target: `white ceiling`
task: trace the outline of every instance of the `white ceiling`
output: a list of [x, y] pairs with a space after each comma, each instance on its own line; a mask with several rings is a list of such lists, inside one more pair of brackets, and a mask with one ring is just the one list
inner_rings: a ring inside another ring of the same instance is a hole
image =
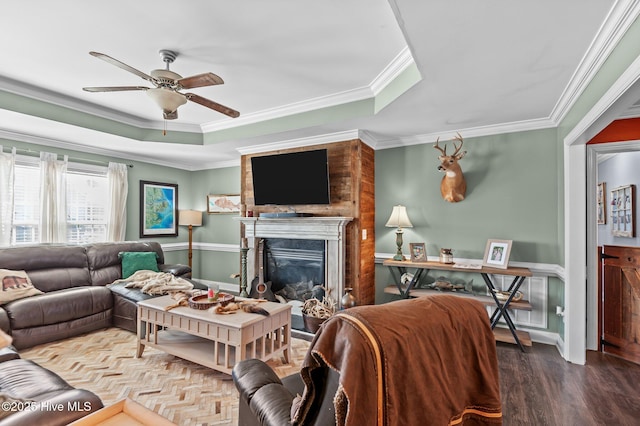
[[[169, 2], [165, 0], [110, 1], [34, 0], [3, 4], [0, 25], [6, 38], [0, 63], [0, 137], [168, 165], [193, 170], [237, 164], [241, 153], [359, 136], [378, 148], [435, 141], [435, 137], [461, 132], [465, 137], [555, 126], [592, 75], [626, 7], [632, 1], [598, 0], [541, 0], [533, 2], [502, 0], [268, 0]], [[83, 86], [149, 86], [142, 78], [88, 55], [89, 51], [102, 52], [146, 73], [165, 66], [157, 52], [168, 48], [180, 54], [170, 68], [184, 77], [211, 71], [224, 79], [225, 84], [189, 90], [241, 112], [236, 120], [191, 102], [178, 109], [179, 119], [163, 122], [161, 110], [142, 92], [87, 93]], [[11, 93], [94, 115], [71, 114], [71, 119], [55, 106], [27, 114]], [[191, 134], [195, 139], [184, 143], [177, 132]], [[113, 122], [105, 127], [103, 118], [123, 123], [125, 130]], [[167, 136], [157, 132], [167, 126]]]

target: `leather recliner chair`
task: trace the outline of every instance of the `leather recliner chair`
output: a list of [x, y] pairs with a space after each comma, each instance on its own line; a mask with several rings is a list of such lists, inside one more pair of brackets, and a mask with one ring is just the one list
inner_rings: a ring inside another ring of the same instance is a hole
[[373, 425], [474, 424], [502, 424], [499, 376], [495, 340], [484, 305], [477, 301], [452, 295], [436, 295], [372, 306], [361, 306], [342, 311], [324, 322], [312, 341], [299, 373], [281, 379], [266, 363], [254, 358], [238, 362], [231, 373], [239, 394], [239, 426], [268, 425]]

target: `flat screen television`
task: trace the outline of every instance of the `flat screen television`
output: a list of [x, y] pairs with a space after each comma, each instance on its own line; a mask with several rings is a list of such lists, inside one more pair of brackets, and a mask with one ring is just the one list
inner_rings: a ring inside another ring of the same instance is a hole
[[330, 204], [329, 183], [328, 155], [326, 149], [251, 157], [252, 174], [255, 205], [281, 205]]

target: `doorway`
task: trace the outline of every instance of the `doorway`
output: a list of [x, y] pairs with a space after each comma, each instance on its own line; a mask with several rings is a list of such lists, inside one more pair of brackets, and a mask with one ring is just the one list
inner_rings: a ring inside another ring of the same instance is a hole
[[[618, 160], [616, 164], [610, 164], [610, 169], [617, 169], [622, 172], [624, 159], [635, 167], [640, 156], [640, 126], [635, 132], [635, 140], [618, 136], [623, 142], [614, 142], [587, 144], [587, 188], [594, 188], [587, 191], [587, 202], [590, 207], [587, 212], [587, 253], [591, 253], [587, 259], [588, 270], [593, 272], [588, 274], [587, 285], [587, 327], [586, 332], [587, 342], [586, 349], [600, 351], [603, 347], [601, 342], [614, 343], [603, 350], [625, 358], [624, 353], [619, 351], [616, 346], [620, 347], [621, 340], [611, 339], [611, 327], [608, 332], [603, 325], [603, 317], [622, 319], [622, 305], [616, 308], [619, 312], [615, 315], [611, 311], [611, 305], [607, 306], [602, 303], [602, 290], [599, 283], [599, 275], [607, 269], [609, 275], [615, 275], [616, 285], [622, 285], [629, 290], [633, 287], [633, 282], [628, 279], [632, 276], [615, 267], [615, 262], [610, 262], [613, 266], [607, 266], [601, 270], [599, 260], [600, 254], [599, 246], [606, 245], [635, 247], [640, 246], [637, 229], [633, 237], [627, 236], [623, 237], [613, 236], [611, 209], [606, 211], [606, 224], [600, 223], [598, 212], [598, 196], [597, 192], [598, 184], [605, 182], [606, 186], [605, 194], [607, 207], [611, 208], [611, 190], [615, 190], [622, 179], [634, 179], [628, 175], [617, 180], [613, 179], [611, 173], [607, 173], [605, 168], [602, 176], [598, 175], [599, 165], [599, 160], [607, 162]], [[605, 296], [607, 291], [611, 294], [612, 288], [604, 286]], [[630, 346], [632, 355], [636, 349]], [[612, 334], [622, 333], [619, 329]], [[624, 180], [625, 183], [637, 183]], [[617, 293], [610, 297], [619, 297]], [[603, 281], [610, 278], [601, 277]], [[606, 180], [612, 181], [611, 186]], [[639, 223], [636, 217], [635, 224]], [[614, 328], [619, 326], [614, 324]]]
[[[635, 342], [635, 334], [640, 333], [640, 308], [635, 308], [640, 302], [640, 264], [636, 265], [640, 255], [640, 240], [637, 229], [636, 192], [640, 178], [637, 166], [640, 161], [640, 119], [615, 120], [586, 145], [596, 159], [595, 174], [596, 185], [595, 206], [589, 210], [595, 210], [595, 225], [589, 222], [589, 228], [596, 227], [596, 251], [589, 251], [589, 258], [602, 260], [598, 264], [598, 278], [595, 289], [588, 285], [588, 322], [595, 323], [592, 328], [588, 327], [589, 349], [610, 353], [636, 363], [640, 362], [640, 347]], [[624, 127], [624, 132], [613, 132]]]

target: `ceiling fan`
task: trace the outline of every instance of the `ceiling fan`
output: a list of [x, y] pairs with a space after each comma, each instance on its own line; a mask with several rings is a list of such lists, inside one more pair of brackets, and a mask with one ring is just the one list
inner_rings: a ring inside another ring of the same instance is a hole
[[194, 102], [234, 118], [241, 114], [237, 111], [213, 101], [192, 93], [181, 93], [179, 90], [223, 84], [222, 78], [210, 72], [187, 77], [183, 77], [169, 70], [169, 65], [174, 61], [178, 54], [172, 50], [159, 50], [162, 59], [166, 64], [166, 69], [158, 69], [151, 71], [149, 75], [111, 57], [102, 53], [92, 51], [88, 53], [93, 56], [132, 73], [151, 83], [156, 87], [152, 88], [141, 86], [90, 87], [84, 87], [83, 90], [90, 92], [107, 92], [140, 90], [144, 91], [159, 105], [163, 112], [164, 119], [169, 120], [178, 118], [177, 108], [189, 101]]

